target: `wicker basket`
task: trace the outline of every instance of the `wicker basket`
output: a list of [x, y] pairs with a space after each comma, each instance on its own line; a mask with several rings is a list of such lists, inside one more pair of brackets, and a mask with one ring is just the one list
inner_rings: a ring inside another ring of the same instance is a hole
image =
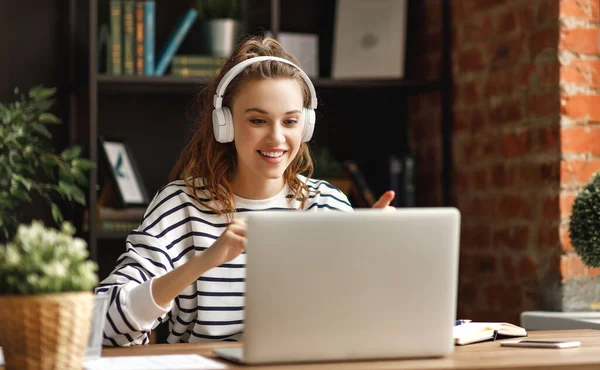
[[17, 369], [30, 370], [47, 370], [54, 369], [59, 370], [82, 369], [86, 349], [88, 344], [93, 306], [93, 294], [88, 292], [51, 294], [0, 296], [0, 345], [3, 349], [7, 370]]

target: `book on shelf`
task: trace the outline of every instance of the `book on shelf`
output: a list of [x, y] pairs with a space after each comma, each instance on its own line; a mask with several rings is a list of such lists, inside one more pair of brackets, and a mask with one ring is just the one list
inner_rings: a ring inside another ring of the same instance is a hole
[[[98, 33], [98, 44], [103, 45], [107, 33], [109, 37], [109, 51], [105, 53], [111, 59], [107, 66], [100, 59], [105, 57], [99, 51], [98, 55], [99, 61], [99, 72], [114, 75], [152, 75], [154, 71], [155, 11], [155, 0], [109, 0], [109, 2], [100, 2], [99, 7], [100, 21]], [[109, 9], [105, 14], [105, 7]], [[104, 30], [105, 26], [109, 31]]]
[[219, 73], [220, 69], [216, 68], [192, 68], [188, 67], [172, 66], [170, 74], [175, 76], [190, 77], [206, 77], [213, 78]]
[[176, 67], [199, 68], [222, 68], [226, 62], [226, 58], [223, 58], [210, 55], [193, 55], [179, 54], [174, 56], [171, 63], [172, 67], [178, 66]]
[[454, 326], [453, 333], [454, 341], [456, 345], [464, 345], [486, 341], [490, 341], [507, 338], [518, 337], [524, 337], [528, 335], [525, 329], [516, 325], [504, 322], [469, 322], [463, 324]]
[[[143, 218], [146, 208], [142, 207], [115, 208], [98, 206], [96, 209], [96, 224], [99, 231], [131, 231], [139, 226]], [[84, 231], [89, 231], [89, 210], [84, 211]]]
[[173, 57], [183, 42], [197, 18], [199, 13], [196, 9], [190, 8], [183, 17], [181, 17], [177, 24], [173, 28], [166, 42], [163, 46], [160, 55], [158, 56], [154, 75], [159, 76], [163, 76]]
[[122, 10], [123, 14], [123, 73], [130, 76], [135, 74], [134, 56], [135, 48], [134, 41], [135, 43], [134, 24], [134, 15], [135, 3], [131, 0], [123, 0], [123, 6]]

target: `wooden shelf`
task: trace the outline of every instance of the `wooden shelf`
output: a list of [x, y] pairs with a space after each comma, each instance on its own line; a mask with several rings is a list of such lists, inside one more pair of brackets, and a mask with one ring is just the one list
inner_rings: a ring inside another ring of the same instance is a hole
[[[173, 93], [194, 94], [211, 80], [207, 78], [194, 78], [171, 76], [162, 76], [158, 77], [150, 76], [125, 76], [97, 75], [98, 91], [109, 93]], [[313, 84], [318, 88], [391, 88], [403, 90], [407, 93], [415, 93], [433, 91], [439, 89], [441, 85], [440, 81], [434, 80], [377, 79], [346, 79], [340, 80], [328, 78], [313, 79]]]

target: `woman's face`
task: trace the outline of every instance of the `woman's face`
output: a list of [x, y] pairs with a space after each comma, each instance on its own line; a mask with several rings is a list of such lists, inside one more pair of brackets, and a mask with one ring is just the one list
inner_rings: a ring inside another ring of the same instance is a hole
[[237, 175], [248, 181], [258, 184], [267, 180], [282, 179], [284, 172], [295, 157], [302, 143], [302, 136], [304, 123], [302, 119], [303, 101], [303, 94], [299, 83], [293, 79], [267, 79], [248, 82], [241, 86], [237, 95], [233, 98], [232, 111], [234, 126], [234, 141], [237, 153]]

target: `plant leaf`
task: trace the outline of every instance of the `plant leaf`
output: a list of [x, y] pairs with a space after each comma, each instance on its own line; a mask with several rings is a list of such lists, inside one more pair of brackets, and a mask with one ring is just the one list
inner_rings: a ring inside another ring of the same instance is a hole
[[60, 119], [53, 114], [51, 113], [41, 113], [38, 118], [39, 121], [46, 124], [59, 124], [61, 123]]
[[85, 195], [82, 190], [75, 186], [72, 187], [73, 200], [82, 205], [86, 205], [86, 199]]
[[81, 153], [81, 147], [77, 146], [71, 146], [73, 147], [66, 148], [60, 155], [64, 160], [69, 161], [70, 161], [78, 157]]
[[63, 220], [63, 218], [62, 213], [60, 209], [55, 203], [51, 203], [51, 210], [54, 221], [58, 224], [62, 222]]
[[48, 138], [50, 138], [52, 137], [51, 133], [47, 130], [45, 126], [41, 124], [36, 122], [33, 122], [30, 124], [34, 131]]
[[94, 162], [87, 159], [81, 158], [77, 158], [72, 161], [72, 166], [73, 166], [81, 170], [86, 171], [90, 169], [95, 167], [95, 163]]

